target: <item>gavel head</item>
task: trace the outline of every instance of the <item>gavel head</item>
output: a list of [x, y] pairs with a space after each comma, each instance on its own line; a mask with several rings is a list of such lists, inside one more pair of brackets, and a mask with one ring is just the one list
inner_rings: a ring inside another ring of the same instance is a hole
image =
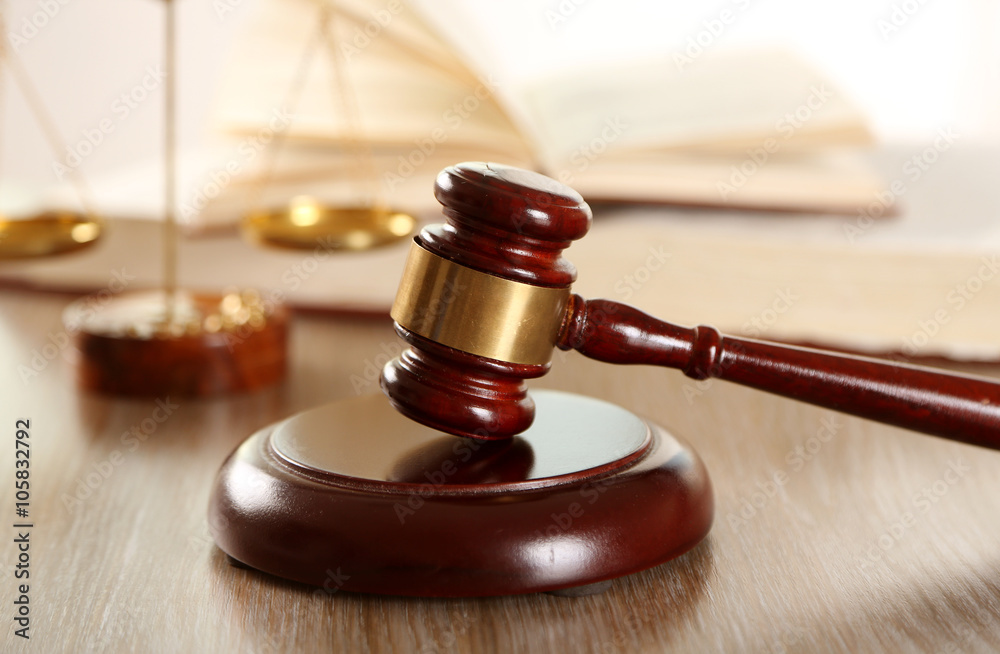
[[442, 170], [435, 183], [435, 196], [443, 206], [447, 224], [427, 226], [415, 237], [391, 313], [397, 332], [410, 346], [400, 357], [388, 363], [382, 371], [381, 386], [395, 408], [413, 420], [448, 433], [485, 440], [504, 440], [527, 429], [534, 419], [534, 406], [524, 382], [548, 372], [554, 346], [566, 315], [576, 270], [560, 253], [588, 231], [592, 211], [576, 191], [543, 175], [498, 164], [464, 163]]

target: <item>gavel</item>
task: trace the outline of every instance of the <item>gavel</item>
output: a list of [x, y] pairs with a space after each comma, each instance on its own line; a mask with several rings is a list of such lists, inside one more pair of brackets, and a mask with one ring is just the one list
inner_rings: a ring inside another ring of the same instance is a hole
[[550, 369], [553, 349], [574, 350], [596, 360], [619, 364], [647, 364], [679, 369], [693, 379], [717, 378], [879, 422], [966, 443], [1000, 449], [1000, 383], [987, 379], [864, 357], [723, 335], [711, 326], [684, 327], [661, 321], [625, 304], [608, 300], [587, 300], [570, 292], [577, 271], [561, 252], [589, 230], [593, 213], [578, 192], [541, 174], [497, 164], [465, 163], [443, 169], [435, 182], [435, 197], [443, 206], [446, 224], [427, 226], [414, 238], [391, 314], [397, 332], [410, 347], [383, 368], [380, 385], [394, 407], [409, 418], [445, 433], [482, 440], [507, 440], [531, 426], [535, 409], [524, 380], [540, 377]]

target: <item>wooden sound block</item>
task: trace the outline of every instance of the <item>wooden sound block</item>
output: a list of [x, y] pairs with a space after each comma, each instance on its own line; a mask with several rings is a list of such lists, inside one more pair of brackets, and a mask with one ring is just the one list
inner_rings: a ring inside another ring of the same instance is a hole
[[652, 567], [686, 552], [708, 534], [714, 513], [711, 485], [703, 462], [684, 442], [616, 405], [591, 398], [555, 391], [536, 391], [537, 417], [531, 429], [507, 441], [478, 441], [443, 434], [402, 417], [381, 394], [327, 404], [266, 428], [247, 439], [221, 467], [210, 502], [209, 525], [218, 546], [238, 562], [277, 576], [334, 590], [426, 597], [488, 596], [558, 590], [591, 585]]
[[255, 293], [248, 291], [223, 295], [201, 294], [178, 291], [175, 296], [174, 312], [170, 319], [165, 318], [166, 301], [163, 291], [142, 291], [101, 298], [100, 294], [83, 298], [68, 306], [63, 317], [67, 332], [74, 335], [79, 355], [77, 374], [80, 386], [87, 390], [126, 396], [202, 396], [255, 390], [281, 381], [286, 374], [288, 310], [282, 305], [265, 305]]

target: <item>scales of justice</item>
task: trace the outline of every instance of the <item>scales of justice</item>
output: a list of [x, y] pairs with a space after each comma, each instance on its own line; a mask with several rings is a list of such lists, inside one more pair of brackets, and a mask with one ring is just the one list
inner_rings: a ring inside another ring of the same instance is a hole
[[[254, 288], [223, 293], [190, 291], [178, 286], [177, 166], [176, 123], [177, 87], [176, 64], [176, 0], [164, 0], [164, 179], [161, 288], [120, 294], [96, 312], [85, 297], [69, 306], [62, 317], [68, 332], [74, 334], [79, 355], [77, 375], [83, 389], [117, 395], [159, 396], [163, 395], [204, 396], [256, 390], [279, 382], [286, 374], [288, 311], [284, 305], [265, 300]], [[356, 162], [354, 185], [364, 194], [349, 204], [326, 204], [306, 196], [293, 197], [285, 207], [273, 208], [259, 206], [260, 191], [267, 185], [283, 142], [280, 134], [264, 154], [265, 169], [260, 181], [253, 187], [241, 228], [245, 237], [254, 244], [285, 249], [314, 249], [320, 238], [328, 250], [359, 251], [391, 244], [411, 235], [417, 221], [408, 213], [391, 210], [382, 199], [370, 149], [364, 145], [352, 88], [338, 42], [337, 12], [332, 2], [318, 3], [317, 32], [306, 46], [282, 105], [295, 112], [308, 67], [316, 57], [326, 54], [331, 62], [331, 88], [348, 125], [345, 147]], [[20, 217], [0, 216], [0, 260], [69, 254], [94, 245], [109, 228], [99, 213], [79, 168], [69, 169], [82, 211], [51, 211]], [[67, 148], [17, 55], [5, 44], [0, 45], [0, 71], [9, 71], [43, 131], [56, 158]]]

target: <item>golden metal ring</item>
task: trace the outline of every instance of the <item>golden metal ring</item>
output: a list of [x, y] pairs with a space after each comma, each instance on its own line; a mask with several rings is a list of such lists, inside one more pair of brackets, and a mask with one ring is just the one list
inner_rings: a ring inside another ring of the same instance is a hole
[[434, 254], [413, 242], [391, 313], [396, 323], [414, 333], [444, 345], [472, 354], [496, 360], [518, 364], [543, 365], [550, 361], [570, 295], [570, 288], [542, 287], [505, 279], [475, 270]]

